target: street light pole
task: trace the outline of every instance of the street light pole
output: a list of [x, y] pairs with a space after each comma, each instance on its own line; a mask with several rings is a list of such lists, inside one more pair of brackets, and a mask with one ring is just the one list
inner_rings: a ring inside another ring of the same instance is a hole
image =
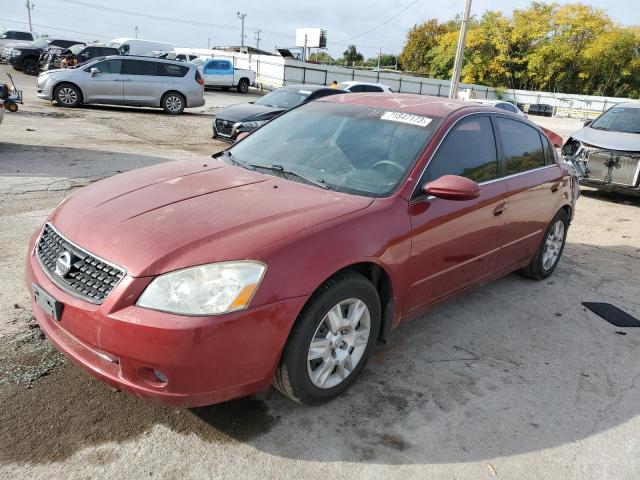
[[465, 44], [467, 27], [470, 15], [471, 4], [472, 0], [465, 0], [465, 5], [462, 22], [457, 48], [453, 72], [451, 79], [449, 98], [453, 99], [457, 98], [458, 87], [463, 59]]
[[134, 29], [135, 38], [137, 39], [138, 37], [139, 26], [137, 24]]
[[35, 5], [30, 3], [30, 0], [27, 0], [26, 2], [26, 6], [28, 13], [28, 19], [30, 32], [33, 32], [32, 25], [31, 13]]
[[245, 36], [244, 31], [244, 25], [245, 17], [248, 15], [245, 13], [240, 13], [238, 10], [237, 15], [238, 17], [241, 21], [241, 47], [244, 47]]

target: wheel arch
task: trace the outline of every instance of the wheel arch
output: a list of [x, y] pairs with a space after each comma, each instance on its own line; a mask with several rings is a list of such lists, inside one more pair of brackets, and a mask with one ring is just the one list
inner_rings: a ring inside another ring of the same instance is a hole
[[172, 93], [180, 95], [183, 99], [185, 104], [185, 108], [187, 105], [187, 97], [185, 94], [178, 90], [174, 89], [169, 89], [162, 93], [160, 97], [160, 105], [161, 109], [164, 99], [167, 95]]
[[362, 261], [350, 264], [341, 268], [323, 280], [314, 290], [314, 293], [319, 288], [327, 281], [341, 273], [350, 271], [355, 272], [361, 275], [371, 282], [376, 289], [380, 298], [381, 308], [381, 325], [378, 337], [378, 341], [385, 343], [387, 341], [396, 309], [396, 305], [391, 277], [382, 265], [371, 261]]
[[81, 87], [76, 83], [72, 81], [66, 80], [60, 80], [52, 87], [51, 91], [53, 99], [55, 100], [55, 93], [56, 89], [63, 85], [67, 84], [77, 88], [80, 93], [80, 102], [83, 103], [84, 101], [84, 93]]

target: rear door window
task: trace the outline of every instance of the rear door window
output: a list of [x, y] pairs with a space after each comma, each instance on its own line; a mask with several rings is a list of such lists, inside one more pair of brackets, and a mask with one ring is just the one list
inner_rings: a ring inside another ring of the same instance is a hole
[[124, 74], [129, 75], [138, 75], [155, 76], [157, 70], [156, 66], [156, 62], [139, 60], [124, 60]]
[[349, 91], [353, 93], [357, 93], [364, 92], [364, 86], [362, 85], [355, 85], [351, 87], [350, 86]]
[[190, 67], [178, 65], [165, 63], [158, 63], [158, 75], [162, 76], [177, 77], [184, 77], [187, 73]]
[[378, 92], [378, 93], [383, 91], [381, 87], [369, 85], [365, 85], [363, 91], [368, 92]]
[[444, 140], [431, 160], [421, 182], [421, 186], [444, 175], [456, 175], [465, 177], [478, 182], [482, 182], [492, 180], [498, 177], [498, 162], [496, 144], [491, 121], [488, 116], [475, 116], [459, 122]]
[[501, 117], [496, 117], [496, 126], [501, 140], [503, 155], [506, 165], [506, 175], [511, 175], [545, 166], [545, 158], [542, 141], [538, 130], [522, 122]]

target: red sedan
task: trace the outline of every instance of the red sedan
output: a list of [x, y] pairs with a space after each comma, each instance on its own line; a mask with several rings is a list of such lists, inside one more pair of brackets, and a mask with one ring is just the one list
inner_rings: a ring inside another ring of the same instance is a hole
[[536, 280], [550, 276], [559, 261], [574, 208], [573, 178], [557, 158], [548, 137], [529, 120], [500, 110], [432, 97], [391, 94], [351, 94], [328, 97], [289, 111], [212, 158], [189, 159], [120, 174], [79, 190], [59, 206], [32, 238], [26, 268], [26, 283], [33, 296], [33, 311], [44, 332], [59, 349], [95, 377], [137, 396], [179, 406], [201, 406], [259, 392], [273, 385], [298, 403], [313, 404], [331, 399], [346, 390], [361, 372], [377, 341], [386, 340], [394, 328], [436, 304], [477, 285], [517, 270]]

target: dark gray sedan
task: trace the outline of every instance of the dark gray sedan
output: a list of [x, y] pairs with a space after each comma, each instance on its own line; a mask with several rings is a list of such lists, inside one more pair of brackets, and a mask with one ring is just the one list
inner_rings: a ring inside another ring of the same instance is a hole
[[233, 142], [239, 133], [252, 131], [284, 112], [304, 103], [323, 97], [336, 94], [348, 93], [340, 89], [318, 85], [293, 85], [283, 87], [271, 92], [254, 102], [233, 105], [220, 111], [213, 120], [213, 138], [219, 138]]

